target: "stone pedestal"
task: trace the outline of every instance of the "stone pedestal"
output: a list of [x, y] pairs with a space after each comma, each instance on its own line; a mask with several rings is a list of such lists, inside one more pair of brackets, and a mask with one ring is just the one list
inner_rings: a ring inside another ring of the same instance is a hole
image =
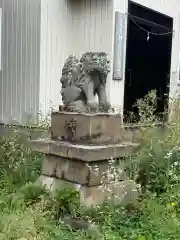
[[[118, 143], [122, 141], [123, 131], [121, 124], [121, 119], [119, 115], [115, 114], [106, 114], [102, 113], [90, 114], [83, 114], [72, 112], [66, 113], [68, 112], [52, 112], [51, 124], [52, 138], [76, 143], [89, 144], [114, 144]], [[75, 128], [73, 133], [73, 128]]]
[[[136, 184], [127, 178], [123, 164], [120, 159], [133, 154], [137, 151], [140, 144], [128, 142], [123, 142], [122, 138], [124, 130], [121, 124], [121, 120], [119, 115], [109, 114], [80, 114], [68, 112], [58, 112], [56, 113], [52, 113], [52, 122], [51, 129], [52, 135], [51, 139], [47, 139], [30, 141], [31, 147], [34, 150], [45, 154], [42, 166], [42, 174], [38, 180], [41, 184], [46, 185], [51, 191], [64, 185], [70, 185], [74, 187], [80, 192], [81, 202], [87, 206], [94, 205], [101, 203], [108, 198], [113, 196], [120, 201], [133, 201], [137, 196]], [[116, 174], [116, 178], [114, 182], [109, 178], [108, 174], [111, 175], [110, 171], [109, 162], [110, 159], [119, 159], [119, 163], [115, 168]]]

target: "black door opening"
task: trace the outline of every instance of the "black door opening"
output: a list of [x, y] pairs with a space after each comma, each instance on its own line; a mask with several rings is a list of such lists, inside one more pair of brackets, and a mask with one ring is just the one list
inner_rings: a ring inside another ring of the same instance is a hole
[[[172, 41], [173, 19], [160, 13], [159, 13], [130, 1], [129, 4], [128, 29], [127, 36], [126, 65], [124, 100], [124, 120], [126, 121], [129, 116], [129, 113], [138, 110], [133, 107], [137, 99], [142, 98], [152, 90], [156, 90], [158, 102], [157, 113], [164, 113], [166, 107], [167, 107], [169, 91], [170, 74], [171, 56]], [[148, 32], [158, 34], [149, 34]], [[138, 121], [138, 116], [135, 120]]]

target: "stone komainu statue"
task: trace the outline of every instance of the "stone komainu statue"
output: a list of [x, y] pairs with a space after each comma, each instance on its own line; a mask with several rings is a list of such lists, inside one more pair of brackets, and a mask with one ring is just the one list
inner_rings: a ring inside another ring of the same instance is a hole
[[[106, 82], [107, 76], [110, 70], [110, 62], [107, 57], [107, 54], [103, 52], [88, 52], [82, 55], [79, 61], [74, 55], [70, 55], [67, 59], [62, 70], [62, 78], [61, 76], [62, 90], [61, 92], [62, 96], [62, 100], [67, 110], [70, 111], [84, 112], [89, 111], [97, 111], [106, 112], [110, 109], [110, 105], [107, 100], [106, 93]], [[98, 104], [95, 100], [95, 95], [97, 94], [99, 100]]]

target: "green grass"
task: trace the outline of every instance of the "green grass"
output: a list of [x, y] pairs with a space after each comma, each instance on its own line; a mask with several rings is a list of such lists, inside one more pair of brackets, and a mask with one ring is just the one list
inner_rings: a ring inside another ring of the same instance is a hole
[[[40, 239], [45, 240], [52, 239], [94, 239], [153, 240], [180, 239], [180, 188], [178, 175], [180, 176], [178, 167], [180, 152], [178, 147], [174, 148], [179, 141], [172, 128], [167, 130], [167, 135], [157, 135], [157, 130], [154, 132], [147, 133], [142, 149], [136, 159], [130, 164], [134, 164], [134, 176], [138, 176], [141, 184], [144, 184], [145, 191], [140, 200], [137, 204], [130, 204], [126, 206], [114, 206], [109, 203], [104, 204], [96, 209], [84, 209], [80, 210], [78, 206], [77, 195], [70, 190], [59, 190], [54, 198], [46, 190], [32, 184], [40, 174], [42, 155], [33, 153], [26, 147], [25, 140], [22, 141], [21, 135], [18, 131], [14, 132], [7, 138], [1, 139], [0, 144], [0, 182], [1, 186], [0, 199], [0, 240], [31, 240]], [[87, 219], [98, 226], [98, 231], [74, 231], [64, 224], [60, 217], [62, 213], [70, 212], [79, 218]], [[168, 171], [172, 171], [174, 177], [176, 173], [176, 179], [172, 178]], [[142, 174], [143, 170], [146, 174]]]
[[[27, 137], [22, 135], [18, 129], [13, 130], [8, 137], [0, 139], [0, 184], [1, 188], [0, 195], [0, 240], [75, 240], [93, 239], [118, 240], [180, 240], [180, 149], [179, 145], [180, 141], [180, 125], [176, 117], [176, 121], [171, 126], [167, 126], [163, 131], [157, 131], [157, 128], [152, 128], [145, 132], [142, 143], [141, 149], [137, 157], [132, 159], [128, 163], [127, 167], [131, 175], [142, 187], [143, 192], [138, 202], [122, 206], [115, 206], [110, 203], [105, 203], [95, 209], [83, 209], [79, 208], [79, 198], [78, 194], [70, 189], [59, 189], [55, 195], [53, 196], [44, 189], [34, 184], [41, 171], [41, 167], [42, 155], [32, 152], [27, 146]], [[87, 220], [98, 227], [87, 230], [73, 230], [64, 223], [61, 218], [65, 213], [70, 213], [78, 219]], [[149, 122], [144, 117], [142, 122]]]

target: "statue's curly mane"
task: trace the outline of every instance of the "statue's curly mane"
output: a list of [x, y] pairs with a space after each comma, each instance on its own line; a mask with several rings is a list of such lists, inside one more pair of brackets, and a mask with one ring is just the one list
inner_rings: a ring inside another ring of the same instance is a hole
[[72, 84], [73, 84], [72, 81], [72, 70], [76, 65], [76, 63], [77, 65], [79, 61], [74, 55], [70, 55], [66, 60], [62, 70], [62, 76], [60, 80], [61, 84], [62, 82], [62, 87], [64, 88]]
[[[107, 54], [103, 52], [87, 52], [82, 55], [80, 59], [77, 59], [74, 55], [70, 55], [65, 62], [62, 71], [62, 76], [60, 80], [62, 84], [61, 92], [62, 100], [65, 106], [66, 110], [71, 111], [82, 111], [80, 112], [89, 111], [103, 111], [107, 112], [109, 110], [110, 106], [107, 99], [106, 92], [106, 81], [110, 68], [110, 63], [107, 57]], [[98, 97], [98, 104], [94, 99], [95, 95], [99, 96]]]
[[[70, 55], [67, 59], [63, 67], [61, 81], [63, 89], [64, 88], [68, 86], [73, 85], [80, 87], [85, 83], [87, 79], [87, 75], [91, 75], [94, 73], [98, 74], [99, 76], [100, 81], [102, 81], [104, 85], [105, 84], [107, 75], [108, 75], [110, 67], [109, 66], [109, 61], [106, 53], [102, 52], [95, 53], [91, 52], [87, 52], [82, 55], [82, 56], [79, 61], [74, 55]], [[79, 68], [79, 74], [77, 78], [73, 76], [73, 69], [75, 68]]]
[[109, 61], [106, 53], [102, 52], [95, 53], [93, 52], [86, 52], [88, 53], [84, 53], [81, 58], [80, 61], [84, 70], [85, 71], [89, 72], [93, 72], [94, 71], [99, 72], [99, 74], [107, 75], [109, 72], [110, 67], [109, 64], [110, 61]]

